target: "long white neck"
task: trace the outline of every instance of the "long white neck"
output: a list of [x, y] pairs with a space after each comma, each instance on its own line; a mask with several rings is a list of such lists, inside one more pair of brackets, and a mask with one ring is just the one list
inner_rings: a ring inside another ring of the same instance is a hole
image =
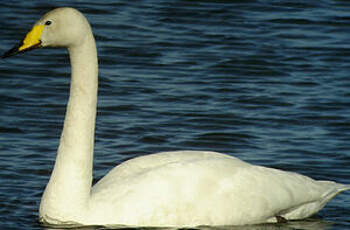
[[54, 169], [41, 201], [40, 210], [40, 216], [57, 217], [63, 217], [81, 215], [83, 210], [87, 208], [92, 182], [94, 138], [97, 99], [98, 77], [98, 67], [97, 54], [94, 37], [90, 31], [82, 43], [68, 48], [71, 63], [72, 71], [70, 90], [70, 95], [67, 107], [63, 130], [61, 137]]

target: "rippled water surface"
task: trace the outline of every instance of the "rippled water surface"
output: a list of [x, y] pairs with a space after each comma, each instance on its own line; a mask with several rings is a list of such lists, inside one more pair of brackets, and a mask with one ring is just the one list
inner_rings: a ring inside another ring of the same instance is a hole
[[[20, 40], [42, 14], [58, 6], [72, 6], [82, 11], [92, 24], [99, 52], [100, 73], [99, 105], [97, 118], [94, 177], [98, 179], [114, 166], [129, 158], [158, 151], [188, 149], [197, 150], [212, 150], [227, 153], [256, 164], [302, 173], [317, 179], [350, 183], [350, 2], [345, 0], [273, 1], [258, 0], [212, 1], [64, 1], [1, 1], [0, 6], [1, 36], [0, 51], [4, 52]], [[0, 229], [44, 229], [37, 223], [39, 202], [54, 162], [68, 96], [70, 67], [66, 51], [59, 49], [44, 49], [0, 61]], [[340, 195], [323, 209], [318, 216], [306, 221], [286, 224], [257, 226], [233, 229], [350, 229], [350, 192]]]

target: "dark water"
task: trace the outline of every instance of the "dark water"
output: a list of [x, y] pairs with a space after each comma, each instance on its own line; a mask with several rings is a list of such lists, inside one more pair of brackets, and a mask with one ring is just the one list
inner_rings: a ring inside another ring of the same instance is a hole
[[[82, 11], [92, 24], [98, 45], [100, 65], [100, 80], [99, 103], [96, 134], [95, 169], [94, 176], [98, 179], [114, 166], [122, 161], [139, 155], [168, 150], [190, 149], [195, 150], [212, 150], [227, 153], [256, 164], [302, 173], [317, 179], [350, 183], [350, 2], [345, 0], [273, 1], [236, 0], [236, 1], [76, 1], [4, 1], [0, 3], [1, 38], [0, 51], [4, 52], [18, 42], [42, 14], [58, 6], [73, 6]], [[70, 69], [66, 51], [55, 49], [44, 49], [0, 61], [0, 229], [43, 229], [37, 222], [39, 204], [42, 192], [48, 180], [54, 162], [68, 95]], [[267, 225], [234, 229], [350, 229], [350, 193], [340, 195], [323, 209], [317, 217], [306, 221], [279, 225]]]

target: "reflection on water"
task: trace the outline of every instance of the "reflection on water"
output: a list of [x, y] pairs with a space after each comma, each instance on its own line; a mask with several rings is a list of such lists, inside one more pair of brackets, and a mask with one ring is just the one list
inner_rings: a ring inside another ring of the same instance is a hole
[[85, 227], [69, 226], [65, 226], [65, 228], [54, 228], [46, 227], [47, 230], [51, 230], [72, 228], [82, 230], [100, 230], [107, 229], [130, 230], [175, 230], [179, 229], [184, 230], [283, 230], [297, 230], [295, 229], [302, 230], [326, 230], [331, 228], [332, 224], [328, 222], [321, 219], [311, 218], [301, 221], [291, 221], [287, 223], [279, 224], [266, 224], [258, 225], [236, 226], [217, 226], [213, 227], [209, 226], [203, 226], [192, 228], [170, 228], [146, 227], [140, 228], [126, 227], [121, 225], [115, 226], [117, 225], [109, 226], [91, 226]]

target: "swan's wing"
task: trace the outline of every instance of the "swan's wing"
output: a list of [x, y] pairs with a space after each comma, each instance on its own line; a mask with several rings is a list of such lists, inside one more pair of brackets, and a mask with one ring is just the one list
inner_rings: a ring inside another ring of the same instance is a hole
[[[243, 186], [255, 188], [257, 192], [251, 192], [251, 195], [255, 194], [257, 198], [255, 202], [260, 203], [261, 207], [257, 209], [258, 212], [268, 214], [263, 218], [267, 218], [265, 222], [277, 222], [276, 216], [281, 216], [289, 220], [306, 218], [314, 214], [324, 207], [329, 201], [342, 191], [349, 190], [350, 186], [340, 184], [330, 181], [317, 181], [303, 175], [260, 166], [253, 166], [254, 169], [247, 172], [245, 176], [240, 177], [249, 178], [254, 183], [248, 183]], [[246, 194], [249, 196], [250, 193]]]
[[147, 155], [134, 158], [124, 162], [111, 170], [93, 187], [93, 191], [97, 191], [102, 188], [110, 186], [117, 183], [125, 178], [129, 178], [136, 177], [137, 175], [151, 171], [157, 168], [168, 167], [166, 166], [175, 163], [184, 164], [189, 162], [204, 161], [208, 161], [216, 159], [230, 159], [231, 164], [235, 163], [238, 164], [249, 164], [236, 158], [225, 154], [213, 152], [205, 151], [172, 151], [170, 152], [165, 152]]
[[[319, 182], [302, 175], [264, 167], [251, 165], [235, 158], [220, 154], [210, 154], [192, 158], [185, 156], [180, 157], [177, 161], [171, 161], [170, 158], [176, 158], [173, 153], [168, 158], [164, 156], [154, 156], [134, 162], [129, 162], [130, 164], [127, 168], [133, 168], [133, 173], [120, 171], [122, 176], [117, 176], [118, 169], [114, 169], [108, 175], [107, 180], [102, 179], [102, 183], [98, 183], [92, 190], [92, 204], [105, 205], [104, 217], [110, 213], [114, 214], [109, 218], [117, 218], [120, 223], [135, 225], [179, 225], [183, 224], [195, 226], [197, 224], [220, 225], [233, 225], [251, 224], [277, 221], [276, 216], [281, 216], [287, 219], [298, 219], [307, 217], [313, 214], [323, 207], [328, 201], [338, 193], [349, 188], [332, 182]], [[142, 168], [139, 164], [143, 163], [149, 166]], [[112, 176], [118, 178], [113, 181]], [[158, 160], [164, 162], [159, 164]]]

